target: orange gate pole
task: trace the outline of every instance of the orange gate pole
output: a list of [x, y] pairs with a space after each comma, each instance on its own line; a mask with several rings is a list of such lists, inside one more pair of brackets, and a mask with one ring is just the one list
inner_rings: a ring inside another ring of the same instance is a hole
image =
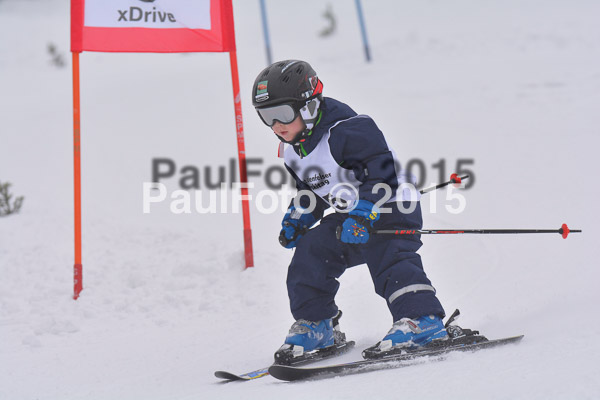
[[81, 174], [80, 141], [81, 137], [80, 130], [80, 93], [79, 70], [79, 52], [72, 52], [73, 60], [73, 144], [74, 166], [74, 234], [75, 253], [74, 276], [74, 290], [73, 299], [77, 300], [83, 288], [82, 277], [82, 250], [81, 227]]
[[240, 176], [242, 202], [243, 222], [244, 228], [243, 232], [244, 242], [245, 268], [254, 267], [253, 259], [252, 238], [248, 195], [246, 155], [245, 148], [243, 125], [242, 110], [237, 60], [236, 51], [229, 52], [232, 78], [234, 103], [236, 120], [236, 127], [238, 151], [238, 156]]

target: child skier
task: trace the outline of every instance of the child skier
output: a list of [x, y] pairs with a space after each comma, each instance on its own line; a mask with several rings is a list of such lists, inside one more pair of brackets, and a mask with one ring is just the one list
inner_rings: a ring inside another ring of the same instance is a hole
[[[307, 61], [288, 60], [274, 63], [260, 72], [253, 85], [253, 104], [262, 120], [286, 146], [284, 157], [285, 166], [296, 181], [298, 194], [283, 217], [280, 243], [287, 248], [297, 248], [288, 269], [287, 286], [292, 314], [295, 320], [283, 345], [275, 355], [297, 357], [332, 347], [345, 341], [345, 335], [340, 332], [338, 322], [341, 315], [334, 298], [340, 284], [337, 280], [347, 268], [363, 263], [367, 264], [377, 293], [385, 299], [394, 320], [392, 328], [382, 340], [364, 352], [365, 357], [375, 357], [379, 354], [422, 346], [431, 342], [448, 338], [442, 322], [445, 313], [425, 272], [417, 250], [423, 245], [418, 234], [392, 238], [369, 234], [370, 229], [422, 229], [422, 217], [416, 191], [404, 190], [405, 185], [413, 183], [406, 175], [396, 169], [397, 162], [382, 133], [370, 117], [356, 114], [348, 105], [322, 95], [323, 84]], [[324, 217], [324, 211], [331, 207], [336, 211]], [[319, 221], [319, 225], [309, 230]]]

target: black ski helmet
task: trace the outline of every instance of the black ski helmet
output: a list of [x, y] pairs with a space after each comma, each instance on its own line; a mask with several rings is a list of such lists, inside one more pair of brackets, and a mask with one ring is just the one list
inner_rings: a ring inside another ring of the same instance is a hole
[[302, 118], [307, 127], [305, 133], [309, 132], [317, 121], [321, 102], [323, 85], [316, 73], [309, 63], [299, 60], [284, 60], [272, 64], [260, 72], [255, 80], [252, 91], [252, 99], [253, 105], [256, 109], [272, 107], [280, 104], [289, 103]]
[[253, 104], [255, 108], [260, 108], [267, 107], [282, 103], [293, 102], [305, 102], [308, 98], [313, 97], [321, 96], [322, 90], [322, 84], [319, 80], [316, 73], [308, 62], [297, 60], [287, 60], [277, 62], [269, 66], [259, 73], [254, 83], [252, 92], [253, 98]]

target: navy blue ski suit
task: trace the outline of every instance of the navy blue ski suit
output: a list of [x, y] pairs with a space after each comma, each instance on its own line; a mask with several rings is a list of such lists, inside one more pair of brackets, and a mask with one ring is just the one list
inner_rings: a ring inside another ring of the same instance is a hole
[[[377, 293], [385, 299], [395, 322], [403, 317], [416, 318], [425, 315], [437, 315], [444, 318], [445, 313], [425, 272], [418, 251], [422, 244], [419, 235], [394, 236], [372, 235], [366, 244], [346, 244], [336, 238], [336, 229], [348, 217], [347, 213], [335, 212], [323, 217], [324, 211], [331, 206], [321, 197], [317, 196], [317, 205], [312, 213], [321, 223], [300, 238], [288, 270], [287, 285], [291, 309], [294, 318], [315, 321], [333, 317], [338, 311], [335, 298], [339, 285], [338, 279], [347, 268], [366, 263], [368, 267]], [[321, 117], [306, 139], [293, 146], [294, 156], [300, 159], [307, 157], [318, 147], [321, 140], [327, 140], [331, 155], [338, 165], [347, 170], [351, 170], [358, 181], [358, 198], [377, 204], [385, 192], [372, 190], [377, 183], [386, 183], [394, 192], [398, 187], [398, 172], [395, 167], [393, 156], [382, 133], [371, 118], [364, 116], [360, 117], [347, 105], [331, 98], [324, 98], [321, 107]], [[419, 229], [423, 226], [419, 202], [412, 213], [401, 212], [397, 204], [392, 202], [384, 205], [393, 211], [380, 214], [380, 219], [374, 223], [373, 229], [394, 229], [398, 228]], [[296, 175], [298, 170], [286, 155], [286, 167], [296, 181], [298, 190], [311, 190], [317, 187], [304, 177]], [[404, 210], [409, 209], [410, 202], [405, 201], [401, 204]], [[321, 143], [320, 150], [327, 143]]]

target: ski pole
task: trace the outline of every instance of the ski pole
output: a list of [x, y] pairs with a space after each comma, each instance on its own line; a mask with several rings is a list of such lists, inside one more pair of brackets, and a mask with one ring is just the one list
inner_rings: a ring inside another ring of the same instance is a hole
[[422, 194], [428, 193], [435, 190], [442, 188], [450, 184], [454, 183], [458, 184], [462, 183], [462, 180], [470, 178], [469, 177], [469, 175], [465, 175], [461, 177], [460, 177], [455, 173], [453, 173], [450, 178], [450, 180], [422, 190], [419, 192]]
[[[559, 233], [565, 240], [570, 233], [581, 233], [583, 230], [571, 230], [566, 224], [562, 224], [561, 228], [556, 230], [534, 229], [406, 229], [384, 230], [370, 230], [369, 233], [379, 235], [404, 235], [427, 234], [528, 234], [551, 233]], [[341, 237], [342, 228], [338, 227], [336, 234], [338, 238]]]
[[[448, 181], [444, 182], [428, 188], [424, 189], [420, 191], [421, 194], [425, 194], [430, 192], [444, 187], [450, 184], [458, 184], [462, 183], [462, 180], [470, 178], [468, 174], [460, 177], [455, 173], [453, 173]], [[279, 237], [279, 242], [284, 248], [291, 242], [295, 240], [298, 236], [303, 235], [310, 229], [306, 228], [297, 231], [293, 238], [289, 239], [286, 237], [284, 233], [281, 233]]]

